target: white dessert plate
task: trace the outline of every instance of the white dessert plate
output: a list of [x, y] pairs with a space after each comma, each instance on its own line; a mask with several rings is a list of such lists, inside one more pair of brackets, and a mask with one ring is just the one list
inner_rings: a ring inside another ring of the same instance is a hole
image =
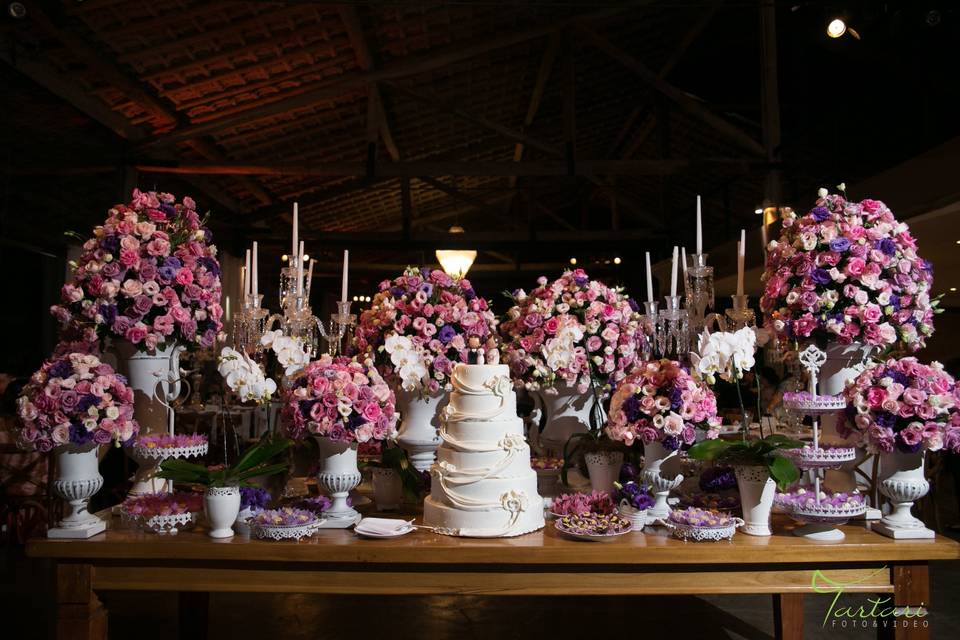
[[396, 538], [407, 534], [417, 529], [411, 522], [402, 520], [381, 518], [364, 518], [354, 526], [354, 532], [358, 535], [370, 538]]

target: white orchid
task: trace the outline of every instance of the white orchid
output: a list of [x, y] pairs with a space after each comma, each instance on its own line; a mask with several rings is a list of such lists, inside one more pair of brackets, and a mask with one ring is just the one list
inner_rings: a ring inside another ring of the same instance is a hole
[[754, 354], [756, 348], [757, 336], [752, 328], [745, 327], [735, 332], [717, 332], [712, 334], [708, 331], [704, 331], [699, 340], [698, 349], [699, 353], [691, 353], [691, 361], [696, 372], [710, 384], [714, 384], [717, 376], [726, 381], [736, 381], [755, 365]]
[[229, 347], [223, 347], [218, 362], [218, 370], [228, 387], [237, 394], [241, 402], [254, 401], [260, 404], [264, 404], [268, 402], [277, 389], [276, 383], [271, 379], [266, 377], [259, 365], [244, 353], [235, 350]]
[[294, 337], [282, 335], [272, 339], [272, 349], [276, 355], [278, 363], [285, 368], [284, 375], [289, 378], [293, 376], [310, 362], [310, 354], [304, 350], [304, 340], [299, 337]]
[[422, 386], [422, 382], [429, 374], [422, 349], [418, 348], [409, 337], [392, 334], [385, 339], [384, 348], [391, 358], [391, 362], [400, 378], [402, 388], [406, 391], [412, 391]]

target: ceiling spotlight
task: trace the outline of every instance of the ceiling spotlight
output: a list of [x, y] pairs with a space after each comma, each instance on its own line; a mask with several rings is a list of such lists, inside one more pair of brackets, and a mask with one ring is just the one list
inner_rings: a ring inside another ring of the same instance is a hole
[[309, 255], [310, 254], [304, 254], [302, 259], [303, 259], [304, 262], [308, 262], [310, 258]]
[[359, 298], [357, 295], [354, 295], [352, 299], [355, 302], [357, 302]]
[[950, 289], [948, 289], [952, 292], [956, 292], [957, 291], [957, 287], [950, 287]]
[[613, 259], [614, 264], [618, 265], [621, 264], [622, 261], [620, 257], [618, 256]]
[[289, 260], [289, 256], [287, 254], [283, 254], [281, 257], [281, 259], [283, 262], [287, 262]]
[[846, 22], [841, 18], [834, 18], [828, 25], [826, 30], [829, 37], [834, 38], [838, 38], [844, 35], [847, 30]]
[[755, 209], [755, 214], [758, 215], [762, 215], [764, 211], [764, 209], [762, 208], [759, 208]]
[[573, 257], [569, 261], [571, 265], [576, 265], [577, 263], [577, 258]]
[[370, 296], [366, 296], [365, 301], [367, 302], [371, 302], [371, 298]]

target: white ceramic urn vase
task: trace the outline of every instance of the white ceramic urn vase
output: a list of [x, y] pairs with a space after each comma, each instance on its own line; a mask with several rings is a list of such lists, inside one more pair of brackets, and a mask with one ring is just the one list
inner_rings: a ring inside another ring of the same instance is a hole
[[360, 515], [347, 501], [350, 491], [360, 483], [361, 477], [357, 462], [357, 442], [334, 441], [326, 437], [317, 437], [320, 455], [320, 470], [318, 474], [318, 486], [333, 500], [330, 508], [322, 513], [325, 520], [321, 526], [323, 528], [348, 528], [360, 520]]
[[547, 417], [538, 441], [545, 454], [552, 457], [562, 457], [566, 443], [575, 434], [584, 433], [590, 430], [590, 416], [595, 404], [595, 397], [589, 390], [583, 393], [564, 383], [560, 383], [553, 388], [540, 390], [537, 395]]
[[226, 487], [208, 487], [203, 497], [204, 510], [209, 528], [208, 535], [213, 538], [228, 538], [234, 535], [233, 526], [237, 520], [240, 511], [241, 497], [239, 486], [228, 486]]
[[771, 536], [770, 518], [776, 491], [776, 484], [766, 467], [761, 465], [739, 465], [734, 467], [739, 490], [744, 523], [741, 530], [745, 534], [757, 536]]
[[600, 450], [587, 452], [584, 455], [592, 490], [604, 492], [610, 492], [615, 489], [614, 484], [618, 479], [624, 458], [623, 451]]
[[398, 442], [407, 453], [412, 466], [419, 472], [428, 471], [436, 458], [436, 451], [442, 442], [439, 433], [441, 416], [440, 411], [446, 404], [448, 399], [448, 392], [440, 391], [433, 393], [399, 390], [396, 394], [397, 401], [396, 408], [400, 415]]
[[924, 475], [924, 464], [925, 450], [911, 453], [897, 451], [882, 455], [880, 473], [880, 492], [890, 500], [890, 512], [871, 527], [874, 531], [895, 539], [927, 539], [935, 537], [935, 533], [924, 525], [922, 521], [912, 515], [911, 510], [914, 503], [928, 493], [930, 486]]
[[67, 444], [59, 446], [53, 450], [56, 467], [56, 476], [52, 488], [55, 494], [67, 503], [65, 516], [58, 522], [57, 526], [48, 530], [47, 534], [49, 538], [85, 539], [105, 530], [107, 524], [88, 510], [88, 500], [101, 489], [103, 484], [103, 477], [99, 474], [98, 445], [92, 442], [83, 445]]
[[[113, 343], [117, 358], [119, 371], [127, 377], [129, 385], [134, 393], [134, 416], [140, 426], [140, 435], [168, 433], [169, 427], [168, 409], [162, 400], [170, 402], [180, 394], [181, 388], [180, 382], [169, 382], [172, 378], [179, 379], [179, 356], [186, 348], [175, 343], [151, 352], [138, 351], [136, 345], [124, 340]], [[129, 492], [130, 496], [166, 492], [167, 482], [156, 477], [159, 459], [143, 459], [135, 455], [133, 446], [126, 450], [139, 466], [132, 480], [133, 484]]]

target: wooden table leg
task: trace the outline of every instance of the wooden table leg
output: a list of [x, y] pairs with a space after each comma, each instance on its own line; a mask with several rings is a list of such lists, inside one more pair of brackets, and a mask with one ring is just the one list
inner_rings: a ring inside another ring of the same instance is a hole
[[64, 564], [57, 565], [56, 585], [57, 599], [57, 640], [107, 640], [107, 612], [92, 589], [92, 566], [84, 564]]
[[773, 594], [774, 624], [775, 640], [803, 640], [803, 595], [798, 593]]
[[[898, 640], [928, 640], [930, 636], [930, 619], [925, 613], [921, 616], [918, 612], [918, 607], [929, 608], [930, 604], [929, 575], [929, 567], [927, 563], [917, 563], [913, 564], [896, 564], [892, 569], [894, 589], [894, 606], [899, 607], [911, 607], [907, 613], [896, 618], [896, 625], [893, 636]], [[884, 633], [877, 634], [883, 637], [890, 637], [888, 626]]]
[[178, 640], [206, 640], [207, 636], [210, 593], [205, 592], [178, 592]]

